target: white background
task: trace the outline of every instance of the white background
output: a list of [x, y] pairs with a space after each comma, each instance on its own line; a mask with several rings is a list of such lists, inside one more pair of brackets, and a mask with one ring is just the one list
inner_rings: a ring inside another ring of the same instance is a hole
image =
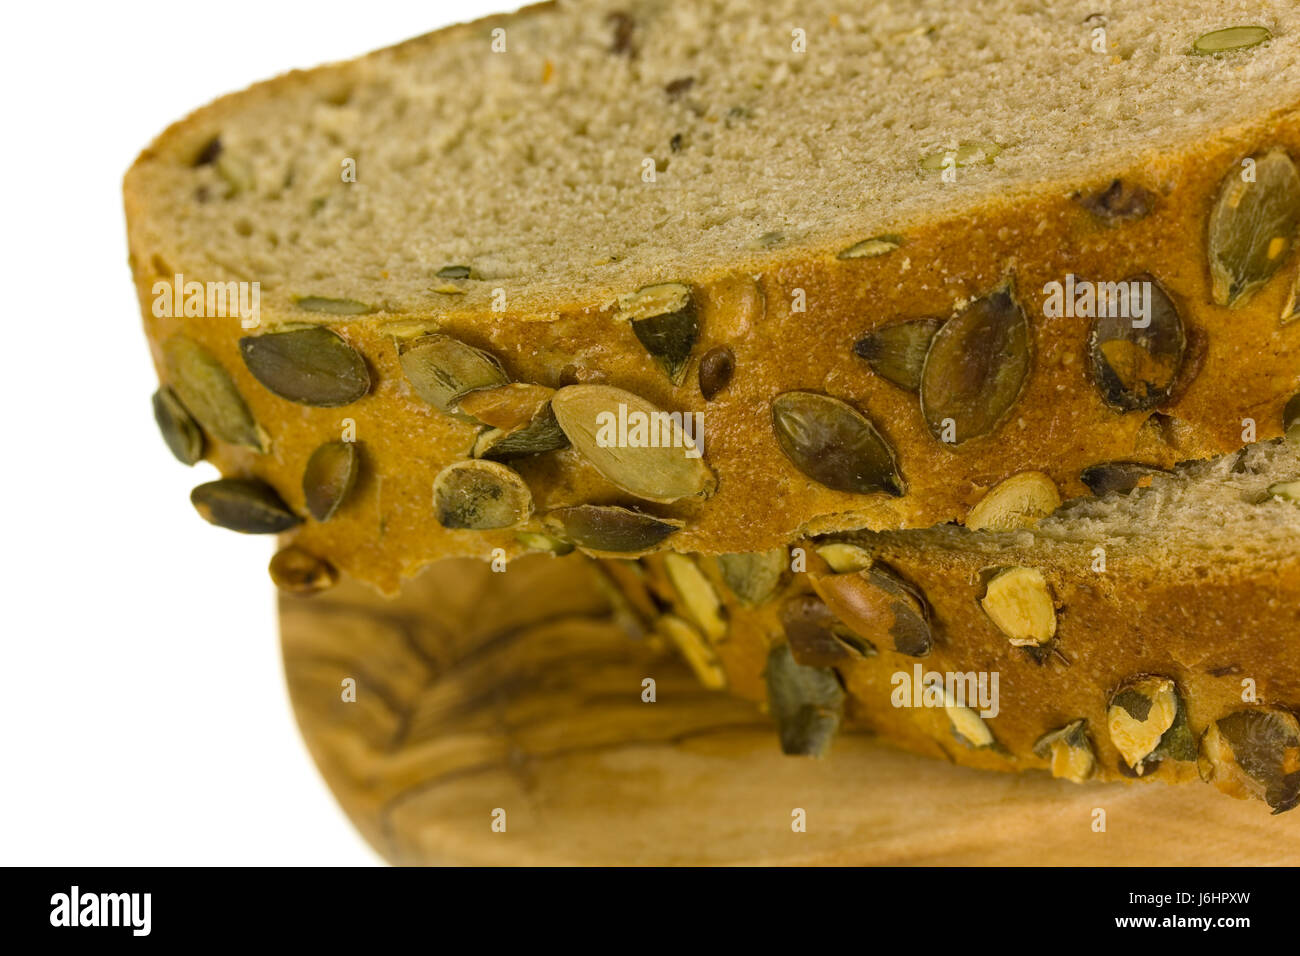
[[292, 68], [345, 59], [444, 25], [519, 5], [509, 0], [315, 2], [88, 3], [7, 4], [0, 29], [0, 187], [3, 294], [0, 298], [0, 536], [0, 864], [83, 865], [371, 864], [380, 862], [343, 816], [313, 765], [292, 718], [278, 650], [274, 593], [265, 573], [273, 542], [212, 528], [193, 513], [188, 489], [216, 475], [207, 463], [188, 469], [173, 460], [156, 432], [149, 401], [156, 384], [129, 275], [120, 189], [122, 176], [138, 152], [170, 123], [215, 97]]

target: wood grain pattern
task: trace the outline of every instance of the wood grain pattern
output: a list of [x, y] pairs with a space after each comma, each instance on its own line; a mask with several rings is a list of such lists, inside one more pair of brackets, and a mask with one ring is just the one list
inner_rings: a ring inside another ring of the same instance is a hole
[[[385, 858], [397, 864], [549, 865], [803, 864], [1056, 864], [1167, 865], [1300, 863], [1300, 813], [1273, 817], [1261, 803], [1228, 799], [1207, 785], [1072, 785], [1038, 773], [1008, 774], [973, 770], [895, 751], [863, 735], [844, 735], [822, 763], [781, 756], [769, 720], [750, 704], [702, 689], [684, 666], [653, 640], [632, 640], [615, 626], [582, 558], [526, 557], [497, 575], [481, 562], [460, 559], [437, 565], [390, 602], [348, 580], [321, 598], [281, 598], [282, 643], [289, 686], [302, 733], [321, 771], [354, 823]], [[657, 681], [657, 703], [641, 702], [644, 677]], [[357, 681], [356, 703], [340, 699], [345, 676]], [[806, 810], [807, 832], [791, 832], [792, 812]], [[506, 812], [506, 832], [492, 832], [492, 813]], [[1106, 832], [1093, 832], [1094, 810], [1106, 812]]]

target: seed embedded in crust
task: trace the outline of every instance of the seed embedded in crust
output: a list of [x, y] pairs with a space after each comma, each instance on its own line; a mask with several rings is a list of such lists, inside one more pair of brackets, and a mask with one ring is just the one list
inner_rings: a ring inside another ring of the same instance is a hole
[[464, 417], [455, 405], [471, 391], [505, 385], [509, 380], [499, 361], [489, 353], [443, 333], [431, 333], [410, 339], [401, 339], [398, 343], [399, 362], [408, 381], [418, 396], [424, 401], [447, 414]]
[[1042, 572], [1035, 568], [1013, 567], [1001, 571], [992, 578], [980, 603], [990, 619], [1014, 646], [1041, 646], [1052, 640], [1056, 633], [1056, 613], [1050, 590]]
[[795, 661], [804, 666], [831, 667], [877, 655], [876, 646], [850, 630], [840, 622], [821, 598], [813, 594], [799, 594], [786, 599], [781, 606], [781, 619], [783, 630]]
[[1142, 219], [1150, 213], [1158, 201], [1156, 194], [1142, 187], [1115, 178], [1106, 189], [1084, 196], [1075, 195], [1081, 205], [1106, 225], [1111, 226], [1130, 221]]
[[557, 391], [550, 405], [563, 432], [577, 452], [608, 480], [630, 494], [649, 501], [669, 503], [688, 497], [707, 496], [716, 488], [716, 478], [700, 456], [702, 436], [685, 430], [686, 419], [679, 413], [668, 413], [630, 392], [604, 385], [569, 385]]
[[837, 258], [843, 260], [878, 257], [898, 249], [903, 243], [903, 237], [896, 234], [885, 234], [860, 241], [838, 253]]
[[706, 401], [712, 401], [730, 382], [735, 370], [735, 357], [730, 347], [724, 345], [712, 348], [705, 353], [699, 364], [699, 384], [701, 393]]
[[278, 551], [271, 560], [268, 569], [272, 581], [280, 591], [302, 597], [309, 597], [327, 590], [336, 584], [338, 576], [336, 569], [328, 562], [296, 546], [291, 545]]
[[217, 526], [247, 534], [267, 534], [285, 531], [301, 523], [301, 519], [291, 511], [276, 491], [269, 484], [257, 479], [224, 478], [196, 486], [191, 492], [191, 503], [204, 519]]
[[719, 555], [716, 559], [718, 570], [727, 586], [744, 605], [754, 606], [766, 601], [776, 590], [787, 567], [788, 551], [783, 547], [768, 551]]
[[1101, 497], [1111, 493], [1128, 494], [1138, 488], [1149, 487], [1154, 476], [1171, 474], [1171, 472], [1153, 465], [1136, 462], [1115, 461], [1096, 464], [1084, 469], [1080, 474], [1080, 479], [1096, 496]]
[[1040, 520], [1055, 511], [1062, 503], [1060, 495], [1053, 481], [1046, 474], [1036, 471], [1028, 471], [1013, 475], [993, 487], [970, 511], [966, 520], [966, 527], [971, 530], [1007, 531], [1035, 526]]
[[513, 527], [532, 515], [533, 505], [531, 493], [521, 477], [506, 466], [491, 461], [469, 460], [456, 462], [443, 469], [435, 479], [433, 489], [435, 515], [442, 526], [453, 529], [488, 530]]
[[250, 448], [263, 454], [269, 449], [269, 439], [257, 424], [229, 374], [211, 353], [188, 337], [179, 334], [171, 337], [163, 345], [164, 360], [174, 391], [184, 406], [208, 433], [225, 442]]
[[602, 505], [581, 505], [555, 509], [547, 513], [546, 522], [560, 536], [589, 551], [625, 554], [651, 551], [685, 524], [680, 520], [659, 518], [618, 506]]
[[559, 556], [567, 555], [575, 550], [573, 543], [552, 535], [539, 532], [522, 531], [515, 534], [516, 540], [527, 550], [535, 552], [544, 552]]
[[701, 630], [711, 643], [723, 641], [727, 637], [728, 627], [725, 611], [715, 588], [694, 559], [687, 555], [670, 552], [664, 556], [664, 564], [667, 575], [674, 588], [687, 615]]
[[873, 563], [872, 554], [863, 547], [845, 542], [827, 542], [816, 547], [816, 553], [828, 564], [832, 571], [838, 574], [869, 569]]
[[944, 710], [950, 722], [953, 733], [960, 741], [973, 749], [983, 749], [995, 747], [996, 742], [994, 736], [977, 711], [970, 707], [960, 704], [945, 686], [944, 693], [945, 703]]
[[831, 489], [857, 494], [885, 493], [897, 497], [905, 493], [905, 485], [898, 471], [893, 450], [866, 417], [843, 401], [817, 393], [794, 391], [781, 394], [772, 403], [773, 425], [778, 442], [786, 457], [807, 477]]
[[1284, 262], [1294, 241], [1300, 217], [1300, 172], [1284, 149], [1275, 148], [1255, 160], [1254, 182], [1242, 181], [1242, 169], [1234, 167], [1222, 182], [1209, 220], [1208, 253], [1214, 303], [1232, 308], [1242, 307], [1268, 282]]
[[173, 390], [167, 386], [161, 386], [152, 397], [152, 406], [156, 423], [167, 446], [177, 460], [186, 465], [192, 465], [203, 458], [204, 437], [198, 424], [185, 408]]
[[320, 326], [246, 336], [238, 341], [245, 365], [257, 380], [275, 395], [295, 403], [317, 407], [337, 407], [353, 403], [367, 394], [370, 388], [370, 375], [364, 358], [338, 334]]
[[1200, 748], [1199, 766], [1202, 776], [1223, 792], [1234, 797], [1262, 799], [1277, 815], [1300, 805], [1300, 724], [1292, 713], [1283, 709], [1261, 706], [1236, 711], [1211, 723], [1202, 736]]
[[886, 644], [898, 652], [912, 657], [922, 657], [930, 654], [933, 644], [928, 605], [919, 589], [885, 566], [874, 564], [866, 570], [832, 575], [812, 574], [809, 579], [815, 591], [839, 621], [852, 632], [873, 645]]
[[661, 283], [643, 288], [620, 300], [620, 317], [631, 321], [633, 332], [650, 355], [663, 369], [674, 386], [683, 381], [691, 352], [699, 336], [698, 314], [691, 288], [683, 283]]
[[789, 645], [781, 644], [772, 648], [768, 655], [765, 674], [770, 712], [777, 724], [782, 750], [787, 755], [823, 757], [828, 753], [841, 719], [844, 703], [844, 692], [833, 671], [828, 668], [805, 667], [794, 661]]
[[322, 444], [313, 452], [304, 470], [302, 486], [308, 511], [316, 521], [324, 522], [332, 518], [351, 492], [355, 484], [359, 471], [359, 454], [354, 442], [333, 441]]
[[1149, 283], [1151, 292], [1150, 311], [1146, 328], [1135, 328], [1133, 318], [1120, 315], [1100, 315], [1093, 319], [1088, 342], [1090, 368], [1094, 382], [1107, 405], [1122, 411], [1150, 410], [1164, 403], [1171, 395], [1183, 365], [1187, 344], [1183, 322], [1172, 300], [1151, 276], [1144, 274], [1127, 279], [1119, 288], [1132, 288], [1139, 283]]
[[1033, 746], [1033, 754], [1049, 762], [1049, 768], [1053, 777], [1081, 784], [1093, 776], [1096, 766], [1095, 752], [1086, 730], [1086, 720], [1078, 719], [1064, 726], [1048, 732], [1038, 739]]
[[1030, 365], [1029, 326], [1009, 282], [992, 293], [973, 302], [966, 309], [943, 324], [931, 342], [922, 371], [919, 391], [922, 413], [935, 439], [954, 447], [994, 431], [1015, 404], [1028, 377]]
[[943, 324], [943, 319], [923, 318], [896, 323], [875, 329], [857, 341], [854, 346], [854, 353], [864, 359], [876, 374], [893, 384], [910, 391], [919, 391], [926, 356], [935, 334]]
[[1173, 680], [1159, 675], [1141, 675], [1123, 682], [1112, 696], [1108, 705], [1107, 720], [1110, 738], [1123, 759], [1125, 765], [1139, 777], [1155, 766], [1165, 757], [1183, 761], [1195, 759], [1196, 753], [1195, 743], [1191, 736], [1180, 694]]

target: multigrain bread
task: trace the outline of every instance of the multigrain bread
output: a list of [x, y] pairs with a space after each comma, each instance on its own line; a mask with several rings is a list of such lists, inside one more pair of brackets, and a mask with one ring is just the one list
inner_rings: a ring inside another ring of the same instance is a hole
[[[982, 772], [903, 752], [847, 727], [826, 761], [790, 759], [773, 746], [770, 721], [742, 699], [707, 691], [653, 635], [631, 641], [616, 627], [587, 573], [597, 565], [575, 554], [561, 559], [529, 556], [497, 574], [484, 562], [459, 558], [439, 563], [388, 599], [347, 578], [328, 594], [309, 599], [281, 595], [280, 622], [287, 683], [299, 725], [316, 763], [346, 812], [379, 853], [392, 863], [460, 865], [947, 864], [1261, 865], [1295, 863], [1300, 813], [1271, 817], [1254, 803], [1222, 799], [1211, 787], [1136, 787], [1055, 780], [1042, 770], [1016, 775]], [[807, 821], [803, 832], [791, 833], [799, 816]]]
[[[786, 752], [825, 755], [840, 719], [900, 747], [976, 767], [1004, 770], [1046, 768], [1066, 779], [1208, 779], [1232, 795], [1259, 797], [1280, 813], [1300, 801], [1300, 451], [1296, 440], [1251, 445], [1238, 454], [1142, 478], [1142, 487], [1069, 502], [1053, 513], [1018, 529], [974, 531], [956, 526], [823, 537], [771, 554], [706, 558], [664, 553], [604, 568], [624, 596], [623, 613], [678, 645], [704, 683], [763, 703], [777, 721]], [[954, 699], [953, 674], [979, 683], [993, 699]], [[925, 681], [937, 685], [930, 699], [921, 699]]]
[[[551, 4], [438, 32], [348, 63], [295, 72], [218, 101], [170, 127], [126, 175], [130, 261], [164, 390], [154, 404], [178, 457], [205, 457], [234, 481], [196, 490], [195, 503], [211, 521], [245, 531], [290, 531], [299, 555], [333, 581], [332, 565], [390, 594], [404, 577], [443, 555], [507, 558], [576, 543], [594, 551], [757, 552], [812, 534], [960, 522], [986, 491], [1010, 474], [1042, 471], [1065, 499], [1084, 492], [1080, 473], [1120, 458], [1165, 467], [1282, 431], [1282, 407], [1300, 388], [1300, 326], [1294, 312], [1296, 219], [1300, 218], [1300, 10], [1289, 2], [1119, 0], [1102, 16], [1088, 2], [970, 4], [943, 0], [839, 11], [833, 3]], [[619, 456], [587, 439], [595, 414], [623, 394], [565, 386], [612, 386], [628, 394], [623, 405], [702, 415], [703, 457], [625, 446]], [[1049, 283], [1152, 282], [1153, 327], [1048, 313]], [[229, 316], [198, 288], [187, 314], [185, 283], [259, 283], [256, 314]]]

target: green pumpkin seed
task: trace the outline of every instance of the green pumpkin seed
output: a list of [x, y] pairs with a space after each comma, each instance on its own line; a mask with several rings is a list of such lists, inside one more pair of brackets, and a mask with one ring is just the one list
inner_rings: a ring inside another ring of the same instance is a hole
[[1256, 46], [1272, 38], [1270, 31], [1263, 26], [1235, 26], [1207, 33], [1195, 38], [1192, 49], [1195, 55], [1207, 55], [1238, 51]]
[[966, 167], [974, 165], [990, 165], [1004, 148], [995, 143], [982, 141], [962, 144], [954, 149], [943, 149], [927, 154], [920, 159], [921, 168], [928, 171], [938, 171], [943, 170], [950, 156], [956, 167]]
[[679, 283], [664, 283], [643, 288], [620, 301], [620, 316], [631, 320], [633, 332], [650, 355], [663, 369], [672, 383], [679, 386], [683, 381], [689, 357], [699, 335], [699, 326], [697, 310], [689, 287]]
[[225, 442], [250, 448], [265, 454], [270, 441], [255, 421], [229, 374], [210, 352], [186, 336], [174, 335], [163, 344], [163, 353], [171, 384], [182, 404], [207, 432]]
[[187, 465], [192, 465], [203, 458], [204, 437], [197, 423], [185, 408], [173, 390], [166, 386], [161, 386], [151, 398], [155, 420], [167, 446], [177, 460]]
[[1138, 487], [1144, 487], [1150, 484], [1150, 478], [1156, 475], [1171, 474], [1166, 470], [1152, 465], [1135, 462], [1117, 461], [1101, 463], [1085, 468], [1080, 475], [1080, 479], [1092, 492], [1095, 496], [1101, 497], [1111, 493], [1127, 495]]
[[199, 485], [193, 489], [190, 496], [192, 504], [204, 519], [217, 526], [244, 533], [255, 534], [270, 534], [285, 531], [301, 523], [301, 519], [291, 511], [276, 491], [265, 482], [255, 479], [224, 478]]
[[927, 318], [900, 322], [875, 329], [857, 341], [854, 346], [854, 353], [864, 359], [875, 373], [891, 383], [914, 393], [920, 388], [921, 375], [927, 353], [935, 334], [943, 324], [943, 320]]
[[1095, 773], [1096, 761], [1095, 752], [1086, 732], [1086, 720], [1079, 719], [1043, 735], [1033, 745], [1033, 752], [1038, 758], [1050, 761], [1050, 769], [1054, 777], [1070, 780], [1081, 784]]
[[679, 413], [667, 413], [634, 394], [610, 386], [596, 385], [574, 385], [559, 389], [550, 403], [559, 425], [577, 452], [607, 479], [630, 494], [646, 500], [667, 503], [688, 497], [709, 495], [716, 486], [716, 478], [700, 457], [689, 457], [687, 453], [696, 449], [702, 436], [686, 434], [687, 420]]
[[[1133, 319], [1122, 315], [1099, 315], [1092, 320], [1088, 343], [1090, 369], [1093, 380], [1106, 404], [1121, 411], [1149, 410], [1163, 404], [1171, 395], [1181, 370], [1186, 350], [1186, 337], [1182, 320], [1172, 300], [1151, 276], [1143, 274], [1124, 281], [1131, 287], [1133, 283], [1148, 283], [1151, 289], [1149, 323], [1145, 328], [1134, 328]], [[1102, 310], [1115, 313], [1119, 309]]]
[[570, 443], [557, 421], [551, 406], [547, 403], [530, 423], [518, 429], [485, 428], [476, 439], [472, 452], [473, 457], [502, 462], [568, 447]]
[[1222, 182], [1209, 222], [1208, 251], [1214, 303], [1232, 308], [1244, 306], [1280, 268], [1292, 246], [1300, 219], [1300, 173], [1284, 149], [1274, 148], [1255, 161], [1255, 182], [1243, 182], [1240, 168], [1234, 168]]
[[898, 471], [893, 451], [868, 419], [843, 401], [822, 394], [795, 391], [781, 394], [772, 403], [772, 413], [774, 428], [779, 445], [786, 456], [804, 475], [831, 489], [858, 494], [884, 493], [900, 497], [906, 489]]
[[878, 563], [861, 571], [810, 577], [813, 588], [841, 625], [873, 645], [886, 642], [900, 653], [916, 657], [929, 655], [933, 645], [928, 605], [919, 589]]
[[353, 315], [368, 314], [374, 311], [372, 307], [356, 300], [345, 298], [332, 298], [316, 296], [306, 296], [294, 299], [296, 305], [303, 310], [307, 311], [337, 315]]
[[490, 354], [445, 334], [434, 333], [398, 342], [399, 360], [405, 375], [419, 397], [429, 404], [448, 414], [462, 416], [455, 407], [457, 401], [468, 392], [507, 384], [509, 380], [499, 361]]
[[735, 359], [733, 351], [727, 346], [718, 346], [707, 351], [701, 358], [698, 371], [700, 391], [706, 401], [711, 401], [729, 384], [735, 369]]
[[316, 407], [339, 407], [356, 401], [369, 392], [370, 376], [364, 358], [338, 334], [321, 325], [240, 338], [239, 345], [245, 365], [258, 381], [277, 396], [296, 403]]
[[489, 530], [512, 527], [526, 520], [534, 512], [531, 493], [521, 477], [506, 466], [491, 461], [471, 460], [456, 462], [443, 469], [434, 480], [434, 507], [437, 520], [447, 529]]
[[781, 623], [793, 658], [798, 664], [808, 667], [834, 667], [859, 659], [875, 656], [877, 652], [873, 644], [854, 633], [839, 621], [819, 596], [801, 593], [788, 599], [781, 606]]
[[1111, 740], [1123, 759], [1123, 765], [1139, 776], [1152, 769], [1163, 759], [1190, 760], [1195, 758], [1196, 750], [1186, 719], [1185, 710], [1177, 686], [1170, 678], [1154, 675], [1141, 675], [1123, 682], [1111, 697], [1107, 711], [1107, 722]]
[[775, 591], [787, 566], [788, 554], [786, 548], [778, 548], [770, 551], [719, 555], [716, 559], [718, 569], [727, 586], [743, 604], [754, 606], [767, 600]]
[[1027, 379], [1030, 365], [1029, 330], [1026, 317], [1009, 283], [972, 303], [964, 311], [944, 323], [931, 342], [922, 371], [919, 391], [922, 413], [934, 437], [954, 447], [993, 431], [1015, 404]]
[[515, 536], [517, 541], [529, 551], [550, 553], [556, 556], [562, 556], [573, 552], [575, 547], [572, 543], [555, 536], [538, 532], [517, 532]]
[[1285, 405], [1283, 413], [1283, 428], [1288, 438], [1293, 440], [1300, 441], [1300, 393], [1296, 393]]
[[1201, 747], [1210, 780], [1231, 793], [1233, 784], [1241, 786], [1249, 793], [1264, 800], [1276, 815], [1300, 805], [1300, 725], [1294, 715], [1282, 709], [1260, 707], [1234, 712], [1214, 722], [1207, 730]]
[[617, 506], [580, 505], [553, 510], [547, 514], [546, 521], [560, 536], [585, 549], [598, 552], [625, 553], [650, 551], [685, 524], [679, 520], [659, 518]]
[[902, 236], [893, 234], [887, 234], [863, 240], [839, 252], [836, 257], [841, 260], [878, 257], [898, 249], [904, 241]]
[[315, 595], [334, 586], [338, 577], [336, 569], [327, 561], [317, 557], [295, 546], [289, 546], [276, 553], [268, 567], [270, 576], [276, 587], [285, 592], [303, 597]]
[[1106, 189], [1084, 196], [1075, 195], [1080, 204], [1104, 224], [1109, 226], [1146, 217], [1158, 203], [1156, 195], [1143, 187], [1128, 183], [1120, 179], [1114, 179]]
[[468, 279], [471, 274], [471, 270], [469, 266], [459, 265], [447, 265], [437, 271], [436, 276], [441, 279], [456, 280]]
[[304, 471], [302, 485], [308, 511], [317, 521], [326, 522], [332, 517], [353, 489], [359, 472], [359, 455], [355, 443], [340, 441], [333, 441], [320, 445], [310, 457]]
[[833, 671], [829, 668], [805, 667], [796, 662], [788, 645], [782, 644], [772, 648], [768, 655], [765, 673], [770, 711], [777, 724], [782, 751], [788, 755], [823, 757], [829, 752], [832, 740], [839, 727], [844, 705], [844, 693]]

